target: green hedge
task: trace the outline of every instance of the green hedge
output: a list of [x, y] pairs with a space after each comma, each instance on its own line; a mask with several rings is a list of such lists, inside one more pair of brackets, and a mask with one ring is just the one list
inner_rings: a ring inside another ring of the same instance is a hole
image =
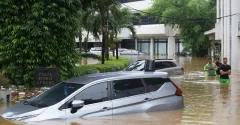
[[101, 60], [101, 56], [95, 54], [89, 53], [82, 53], [81, 52], [80, 57], [88, 58], [92, 58], [96, 59]]
[[100, 72], [111, 72], [123, 70], [126, 66], [127, 67], [130, 60], [131, 59], [129, 59], [125, 57], [120, 57], [119, 60], [117, 60], [113, 57], [109, 57], [111, 58], [107, 61], [105, 61], [105, 64], [100, 64], [84, 65], [80, 65], [80, 66], [75, 68], [73, 72], [74, 73], [74, 77], [80, 76], [93, 73]]

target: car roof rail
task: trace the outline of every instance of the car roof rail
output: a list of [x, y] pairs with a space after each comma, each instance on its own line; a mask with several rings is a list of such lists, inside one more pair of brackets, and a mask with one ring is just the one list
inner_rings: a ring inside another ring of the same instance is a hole
[[157, 60], [175, 60], [173, 59], [154, 59]]

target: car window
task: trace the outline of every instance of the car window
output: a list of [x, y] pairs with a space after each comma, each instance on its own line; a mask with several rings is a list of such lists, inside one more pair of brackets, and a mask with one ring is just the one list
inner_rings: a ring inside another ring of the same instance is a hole
[[112, 84], [113, 90], [112, 88], [113, 92], [113, 99], [115, 99], [127, 97], [141, 94], [145, 93], [145, 88], [143, 84], [141, 79], [130, 79], [128, 80], [121, 80], [113, 81]]
[[84, 104], [87, 105], [101, 102], [108, 101], [108, 89], [107, 82], [103, 83], [102, 83], [94, 85], [84, 90], [78, 94], [73, 98], [76, 100], [80, 100], [84, 101]]
[[127, 68], [126, 67], [126, 71], [140, 71], [144, 70], [145, 64], [145, 60], [141, 60], [143, 61], [138, 61], [134, 63]]
[[176, 66], [173, 62], [167, 61], [162, 61], [160, 62], [155, 62], [155, 69], [163, 69], [167, 68], [176, 67]]
[[47, 107], [55, 104], [61, 101], [77, 90], [83, 86], [85, 85], [83, 84], [67, 83], [63, 83], [65, 82], [58, 84], [53, 87], [40, 95], [35, 98], [29, 100], [28, 103], [29, 104], [38, 107]]
[[145, 84], [146, 84], [147, 90], [149, 92], [157, 91], [165, 82], [165, 79], [161, 78], [145, 78], [143, 79]]

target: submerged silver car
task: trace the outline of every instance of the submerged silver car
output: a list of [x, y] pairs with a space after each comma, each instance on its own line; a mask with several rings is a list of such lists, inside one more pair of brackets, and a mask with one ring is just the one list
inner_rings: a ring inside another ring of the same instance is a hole
[[[156, 72], [167, 72], [169, 76], [176, 76], [183, 75], [184, 73], [184, 68], [180, 65], [179, 64], [176, 60], [170, 59], [154, 59], [156, 60], [151, 60], [155, 62], [154, 66], [155, 65], [154, 67]], [[129, 65], [125, 70], [126, 71], [144, 71], [148, 60], [139, 60]]]
[[168, 74], [163, 72], [124, 72], [99, 73], [83, 76], [71, 79], [58, 84], [36, 97], [22, 103], [19, 103], [10, 107], [1, 113], [0, 114], [4, 119], [28, 122], [35, 121], [52, 120], [61, 119], [80, 118], [115, 115], [134, 113], [149, 112], [178, 109], [183, 108], [183, 98], [181, 89], [168, 78]]

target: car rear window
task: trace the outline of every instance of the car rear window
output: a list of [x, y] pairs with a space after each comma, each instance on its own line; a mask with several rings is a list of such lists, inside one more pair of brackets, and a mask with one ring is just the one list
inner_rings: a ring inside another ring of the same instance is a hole
[[155, 62], [155, 68], [158, 69], [163, 69], [167, 68], [176, 67], [176, 64], [172, 63], [174, 62], [167, 61], [163, 61], [161, 62]]
[[143, 79], [145, 84], [146, 84], [147, 91], [150, 92], [156, 91], [165, 83], [165, 79], [161, 78], [145, 78]]

